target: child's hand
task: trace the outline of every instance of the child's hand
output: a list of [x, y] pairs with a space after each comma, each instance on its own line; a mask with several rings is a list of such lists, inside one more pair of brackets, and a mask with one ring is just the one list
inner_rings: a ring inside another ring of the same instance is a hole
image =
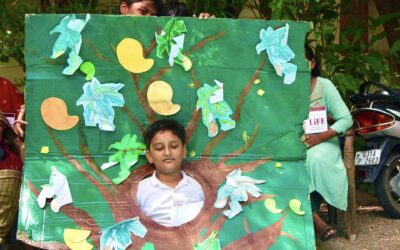
[[[200, 13], [199, 15], [199, 19], [205, 19], [212, 18], [216, 18], [216, 16], [214, 15], [209, 14], [211, 13]], [[193, 17], [197, 17], [194, 13]]]
[[23, 138], [24, 136], [24, 129], [23, 127], [28, 124], [26, 121], [22, 120], [16, 120], [13, 127], [14, 131], [18, 136], [18, 137]]
[[14, 130], [17, 135], [21, 138], [25, 137], [24, 136], [24, 126], [28, 124], [27, 122], [22, 119], [24, 119], [25, 111], [25, 105], [21, 105], [20, 111], [18, 115], [17, 119], [14, 124], [13, 127]]

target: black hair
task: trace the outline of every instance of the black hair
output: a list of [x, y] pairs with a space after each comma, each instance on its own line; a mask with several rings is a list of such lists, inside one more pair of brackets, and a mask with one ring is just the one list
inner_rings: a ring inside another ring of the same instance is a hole
[[[162, 8], [163, 8], [162, 6], [162, 2], [161, 4], [160, 0], [153, 0], [154, 4], [155, 3], [157, 11], [157, 15], [159, 15]], [[125, 3], [130, 7], [133, 3], [145, 1], [143, 0], [121, 0], [120, 2], [120, 6], [123, 1]]]
[[187, 17], [191, 16], [191, 13], [185, 3], [182, 3], [176, 0], [171, 0], [162, 6], [162, 7], [160, 11], [160, 15], [163, 16], [174, 16]]
[[182, 144], [185, 144], [186, 139], [185, 130], [183, 126], [179, 123], [176, 121], [172, 119], [162, 119], [154, 122], [147, 127], [143, 133], [143, 136], [145, 144], [148, 149], [150, 148], [151, 141], [155, 135], [159, 132], [164, 131], [169, 131], [173, 133], [175, 135], [181, 140]]
[[318, 59], [315, 55], [312, 49], [309, 45], [304, 45], [305, 51], [305, 55], [306, 59], [311, 61], [313, 58], [315, 61], [315, 65], [313, 69], [311, 71], [311, 76], [318, 77], [316, 76], [320, 76], [320, 64]]

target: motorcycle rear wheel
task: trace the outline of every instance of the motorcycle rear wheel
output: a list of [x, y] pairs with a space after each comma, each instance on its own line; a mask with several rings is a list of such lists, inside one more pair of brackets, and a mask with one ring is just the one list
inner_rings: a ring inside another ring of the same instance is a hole
[[385, 213], [389, 216], [393, 218], [400, 219], [400, 194], [393, 191], [390, 182], [395, 176], [399, 174], [400, 162], [400, 153], [396, 153], [390, 156], [388, 162], [382, 168], [375, 182], [376, 190], [377, 197], [381, 204], [384, 209]]

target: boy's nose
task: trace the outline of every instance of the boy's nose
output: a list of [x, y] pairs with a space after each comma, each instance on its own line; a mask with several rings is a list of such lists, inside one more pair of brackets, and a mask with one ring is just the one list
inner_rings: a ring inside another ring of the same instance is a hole
[[171, 151], [172, 150], [168, 147], [165, 147], [165, 149], [164, 154], [168, 156], [169, 154], [170, 156]]

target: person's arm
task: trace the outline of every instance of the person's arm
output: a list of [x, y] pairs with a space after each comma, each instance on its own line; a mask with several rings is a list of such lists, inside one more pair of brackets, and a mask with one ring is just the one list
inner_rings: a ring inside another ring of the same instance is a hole
[[323, 96], [327, 110], [329, 114], [327, 115], [331, 115], [333, 119], [333, 124], [329, 127], [334, 130], [339, 134], [343, 133], [353, 125], [353, 122], [351, 114], [347, 106], [343, 100], [339, 92], [332, 82], [326, 79], [325, 78], [323, 89], [324, 93]]
[[327, 110], [329, 123], [332, 122], [332, 124], [327, 131], [321, 133], [315, 134], [305, 135], [305, 142], [308, 148], [312, 147], [330, 139], [337, 136], [339, 134], [344, 133], [347, 129], [351, 127], [353, 123], [352, 117], [347, 107], [333, 83], [327, 79], [321, 79], [323, 82], [323, 97]]

